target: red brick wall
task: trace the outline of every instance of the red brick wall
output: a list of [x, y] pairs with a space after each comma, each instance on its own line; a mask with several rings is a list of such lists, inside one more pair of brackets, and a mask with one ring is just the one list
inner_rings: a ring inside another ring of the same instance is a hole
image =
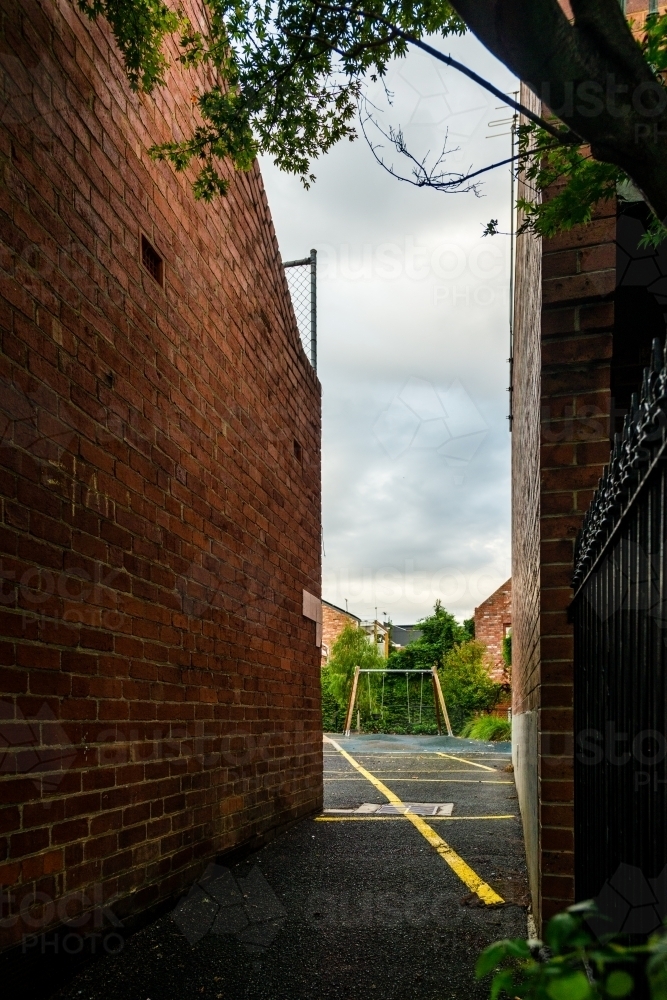
[[360, 626], [360, 620], [354, 616], [323, 601], [322, 606], [322, 615], [323, 619], [322, 630], [322, 659], [325, 663], [331, 654], [333, 644], [347, 625]]
[[[590, 224], [541, 243], [525, 236], [518, 239], [515, 334], [513, 462], [513, 731], [515, 767], [524, 823], [534, 908], [538, 924], [574, 900], [574, 854], [572, 691], [572, 629], [567, 621], [575, 537], [609, 453], [610, 370], [614, 316], [616, 205], [603, 204]], [[542, 412], [539, 443], [535, 424], [537, 401]], [[541, 297], [541, 321], [533, 305]]]
[[573, 807], [572, 628], [567, 619], [567, 607], [570, 602], [575, 538], [603, 468], [609, 457], [610, 363], [612, 351], [614, 313], [616, 204], [603, 204], [590, 224], [543, 242], [541, 515], [541, 678], [540, 701], [540, 807], [542, 894], [542, 915], [544, 919], [574, 900], [573, 861]]
[[[524, 815], [524, 828], [534, 856], [529, 859], [536, 916], [542, 921], [574, 900], [573, 861], [573, 833], [572, 630], [567, 620], [575, 537], [609, 452], [610, 367], [614, 314], [616, 206], [602, 205], [591, 224], [542, 243], [542, 273], [526, 270], [517, 274], [517, 300], [533, 295], [536, 282], [542, 289], [541, 358], [539, 374], [533, 369], [532, 384], [541, 387], [541, 442], [539, 454], [539, 495], [531, 489], [526, 470], [537, 455], [525, 430], [531, 424], [534, 403], [529, 378], [524, 386], [520, 381], [522, 363], [528, 372], [529, 345], [517, 344], [513, 454], [513, 575], [514, 597], [513, 653], [513, 703], [515, 740], [523, 742], [522, 754], [535, 756], [537, 776], [533, 819]], [[540, 558], [536, 568], [528, 527], [539, 516]], [[529, 735], [528, 716], [537, 713], [535, 736]], [[537, 342], [538, 326], [531, 335]], [[535, 600], [538, 618], [531, 610]]]
[[[5, 95], [0, 116], [0, 405], [0, 547], [3, 587], [0, 617], [0, 882], [13, 893], [13, 912], [37, 891], [45, 905], [28, 930], [61, 920], [67, 898], [69, 916], [98, 896], [117, 901], [119, 913], [139, 910], [185, 885], [208, 857], [315, 810], [321, 803], [321, 729], [316, 625], [302, 616], [302, 590], [320, 594], [320, 388], [300, 346], [259, 171], [232, 178], [229, 196], [209, 206], [193, 200], [188, 176], [150, 160], [147, 148], [193, 126], [195, 77], [175, 70], [154, 97], [131, 94], [105, 23], [91, 25], [69, 0], [10, 0], [4, 5], [0, 53]], [[164, 290], [139, 266], [139, 232], [144, 231], [165, 259]], [[1, 930], [3, 947], [17, 941], [24, 927], [11, 921]]]
[[503, 657], [503, 639], [512, 625], [512, 582], [510, 578], [479, 606], [474, 610], [475, 638], [486, 646], [489, 671], [493, 679], [501, 683], [508, 683], [509, 673]]

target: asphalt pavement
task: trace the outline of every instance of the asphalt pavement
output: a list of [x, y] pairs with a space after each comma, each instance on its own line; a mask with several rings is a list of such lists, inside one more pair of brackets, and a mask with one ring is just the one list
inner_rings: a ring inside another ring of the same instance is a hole
[[345, 1000], [371, 996], [400, 1000], [481, 1000], [489, 991], [472, 978], [476, 957], [487, 944], [501, 937], [525, 935], [527, 890], [523, 845], [508, 745], [434, 737], [333, 736], [324, 747], [325, 812], [297, 825], [253, 855], [230, 867], [213, 863], [172, 912], [130, 937], [121, 952], [90, 964], [57, 996], [58, 1000], [212, 1000]]

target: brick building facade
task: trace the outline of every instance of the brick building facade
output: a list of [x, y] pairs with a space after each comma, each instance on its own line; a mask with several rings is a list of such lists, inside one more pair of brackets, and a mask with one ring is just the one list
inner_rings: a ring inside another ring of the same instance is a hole
[[[229, 195], [209, 205], [193, 200], [192, 172], [180, 174], [150, 158], [148, 149], [194, 127], [197, 74], [176, 68], [153, 96], [132, 93], [106, 23], [88, 21], [71, 2], [11, 0], [4, 5], [1, 38], [0, 183], [0, 551], [3, 582], [0, 632], [0, 883], [12, 896], [0, 930], [2, 948], [104, 901], [122, 917], [145, 909], [186, 886], [209, 858], [241, 843], [251, 843], [320, 807], [322, 791], [318, 624], [302, 614], [303, 591], [320, 595], [320, 386], [300, 343], [259, 170], [231, 177]], [[29, 923], [11, 919], [23, 904]], [[203, 16], [193, 0], [192, 19]]]
[[512, 618], [512, 582], [510, 578], [474, 610], [475, 639], [486, 646], [486, 655], [489, 672], [494, 681], [505, 684], [509, 682], [509, 671], [503, 655], [503, 639], [511, 634]]
[[338, 637], [346, 626], [351, 625], [357, 628], [361, 626], [361, 619], [353, 614], [338, 607], [322, 599], [322, 663], [328, 662], [333, 645]]
[[[640, 384], [642, 367], [648, 363], [653, 336], [664, 340], [667, 297], [659, 295], [667, 268], [666, 252], [637, 249], [647, 216], [643, 202], [602, 202], [590, 223], [543, 242], [525, 234], [517, 242], [513, 385], [514, 415], [512, 448], [513, 582], [512, 676], [513, 682], [513, 746], [515, 773], [524, 829], [534, 911], [539, 922], [574, 901], [574, 828], [573, 635], [568, 619], [576, 535], [609, 455], [611, 439]], [[521, 100], [539, 112], [538, 100], [523, 86]], [[647, 4], [628, 3], [628, 12], [636, 15]]]
[[[513, 716], [514, 764], [523, 819], [534, 911], [540, 921], [574, 901], [574, 849], [572, 672], [572, 629], [567, 619], [576, 535], [608, 455], [616, 273], [616, 203], [604, 202], [589, 225], [541, 242], [528, 234], [519, 238], [517, 249], [517, 278], [514, 356], [513, 491]], [[536, 103], [524, 87], [523, 99]]]

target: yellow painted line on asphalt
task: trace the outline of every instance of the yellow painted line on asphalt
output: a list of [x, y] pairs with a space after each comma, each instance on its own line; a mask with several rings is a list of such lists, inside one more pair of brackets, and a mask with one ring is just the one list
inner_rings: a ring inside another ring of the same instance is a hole
[[[447, 756], [444, 752], [436, 751], [430, 751], [422, 753], [397, 752], [393, 753], [380, 751], [376, 752], [361, 751], [357, 751], [357, 757], [362, 758], [394, 758], [404, 760], [414, 759], [433, 760], [435, 756]], [[509, 761], [511, 758], [509, 754], [485, 751], [477, 755], [485, 758]], [[331, 752], [324, 750], [323, 757], [337, 757], [336, 753]], [[472, 762], [466, 759], [467, 764]]]
[[[397, 777], [390, 779], [394, 781], [423, 783], [472, 783], [477, 784], [481, 783], [486, 784], [513, 784], [513, 782], [504, 780], [480, 779], [454, 779], [440, 778], [436, 779], [426, 778], [406, 778]], [[356, 777], [333, 778], [328, 777], [325, 780], [329, 782], [344, 781], [359, 781]], [[341, 749], [341, 754], [346, 752]]]
[[440, 757], [446, 758], [460, 762], [463, 762], [475, 767], [489, 771], [494, 771], [495, 768], [482, 764], [477, 763], [473, 761], [468, 760], [449, 754], [443, 752], [439, 752], [436, 754]]
[[[441, 768], [438, 769], [432, 768], [430, 769], [420, 769], [422, 774], [444, 774], [461, 773], [468, 774], [473, 773], [467, 768], [455, 769], [451, 768], [444, 770]], [[374, 774], [393, 775], [408, 774], [413, 778], [415, 777], [414, 772], [415, 768], [403, 769], [394, 768], [387, 770], [376, 770]], [[343, 773], [340, 768], [335, 770], [327, 770], [323, 771], [324, 777]], [[490, 768], [489, 770], [493, 771], [496, 769]]]
[[[406, 815], [400, 816], [376, 816], [372, 815], [346, 816], [327, 816], [322, 815], [315, 817], [315, 822], [326, 822], [393, 821], [401, 821], [411, 817]], [[438, 821], [468, 821], [511, 820], [517, 817], [509, 813], [508, 815], [459, 816], [435, 816], [429, 817], [429, 822]]]
[[345, 759], [394, 805], [403, 809], [403, 816], [409, 820], [467, 887], [488, 905], [503, 903], [503, 899], [486, 883], [473, 870], [422, 818], [410, 812], [409, 807], [404, 804], [396, 794], [360, 764], [335, 741], [328, 737], [324, 738], [337, 749]]

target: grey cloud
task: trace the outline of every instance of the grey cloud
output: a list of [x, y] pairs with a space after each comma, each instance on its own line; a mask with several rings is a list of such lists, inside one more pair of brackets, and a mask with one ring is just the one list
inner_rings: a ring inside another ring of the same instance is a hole
[[[320, 251], [318, 372], [323, 384], [324, 596], [365, 616], [386, 610], [396, 622], [425, 615], [438, 595], [453, 612], [463, 617], [509, 575], [509, 436], [507, 424], [508, 289], [508, 240], [481, 240], [482, 225], [492, 217], [509, 222], [509, 175], [506, 168], [488, 175], [483, 198], [413, 189], [386, 176], [361, 141], [339, 147], [316, 164], [317, 182], [309, 192], [265, 162], [262, 170], [284, 260], [302, 256], [313, 246]], [[389, 83], [395, 97], [388, 122], [410, 128], [409, 140], [426, 152], [440, 148], [446, 128], [461, 150], [459, 168], [482, 165], [509, 155], [509, 137], [486, 140], [488, 120], [499, 118], [498, 101], [452, 72], [414, 54], [394, 67]], [[513, 78], [471, 37], [443, 41], [443, 47], [507, 91], [516, 88]]]

